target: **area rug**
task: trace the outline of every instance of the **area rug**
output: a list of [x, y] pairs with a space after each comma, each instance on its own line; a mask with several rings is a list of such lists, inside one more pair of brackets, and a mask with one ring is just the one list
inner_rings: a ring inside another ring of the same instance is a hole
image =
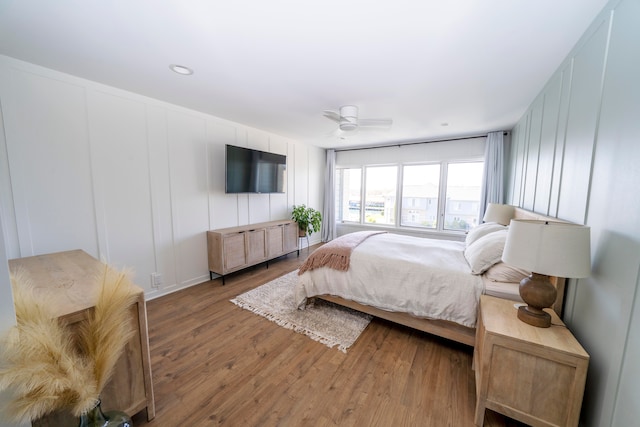
[[236, 305], [266, 318], [283, 327], [305, 335], [331, 348], [335, 346], [344, 353], [356, 340], [371, 320], [371, 316], [360, 312], [325, 301], [317, 299], [303, 310], [296, 309], [294, 301], [294, 286], [297, 281], [298, 274], [297, 270], [238, 296], [230, 301]]

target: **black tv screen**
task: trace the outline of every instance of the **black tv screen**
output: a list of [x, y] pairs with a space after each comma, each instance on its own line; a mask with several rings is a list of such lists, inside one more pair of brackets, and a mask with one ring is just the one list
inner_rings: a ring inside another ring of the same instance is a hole
[[226, 193], [284, 193], [286, 186], [286, 156], [252, 149], [234, 146], [230, 145], [226, 145], [226, 182], [225, 189]]

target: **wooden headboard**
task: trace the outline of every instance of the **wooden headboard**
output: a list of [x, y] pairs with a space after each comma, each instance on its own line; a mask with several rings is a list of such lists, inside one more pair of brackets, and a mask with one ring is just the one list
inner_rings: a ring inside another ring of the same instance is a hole
[[[565, 291], [566, 279], [559, 277], [551, 276], [550, 279], [551, 283], [557, 288], [557, 296], [556, 301], [552, 307], [557, 314], [562, 318]], [[553, 217], [529, 211], [515, 206], [513, 219], [536, 220], [554, 222], [568, 222]]]

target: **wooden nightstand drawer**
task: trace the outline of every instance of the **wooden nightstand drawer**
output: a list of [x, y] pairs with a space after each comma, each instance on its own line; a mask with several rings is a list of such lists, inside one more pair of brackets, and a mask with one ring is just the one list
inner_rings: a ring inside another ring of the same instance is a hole
[[476, 425], [482, 425], [486, 407], [534, 426], [577, 426], [583, 395], [589, 356], [557, 316], [552, 312], [552, 326], [548, 328], [538, 328], [517, 320], [514, 302], [483, 296], [480, 305], [474, 360], [476, 375], [477, 404], [476, 409]]

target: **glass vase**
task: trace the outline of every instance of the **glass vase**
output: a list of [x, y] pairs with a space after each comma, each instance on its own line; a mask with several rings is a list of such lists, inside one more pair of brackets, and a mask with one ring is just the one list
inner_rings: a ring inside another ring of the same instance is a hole
[[97, 400], [96, 406], [80, 416], [79, 427], [132, 427], [133, 425], [131, 418], [126, 413], [119, 411], [109, 411], [103, 413], [100, 400]]

